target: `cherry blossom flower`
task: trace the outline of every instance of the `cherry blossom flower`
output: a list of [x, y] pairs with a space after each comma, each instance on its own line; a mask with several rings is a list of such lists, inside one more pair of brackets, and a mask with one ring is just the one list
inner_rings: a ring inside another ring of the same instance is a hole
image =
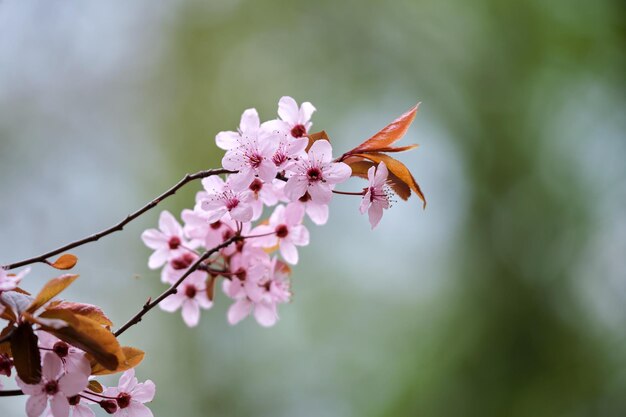
[[206, 291], [206, 280], [207, 274], [202, 271], [194, 271], [186, 278], [178, 288], [176, 293], [169, 296], [158, 304], [164, 311], [173, 312], [181, 308], [183, 320], [188, 327], [195, 327], [199, 323], [200, 315], [200, 309], [208, 309], [212, 307], [212, 302], [208, 299]]
[[298, 252], [296, 246], [305, 246], [309, 244], [309, 233], [305, 226], [301, 224], [304, 214], [304, 208], [300, 205], [292, 205], [287, 206], [281, 205], [276, 207], [269, 220], [269, 224], [259, 226], [252, 231], [252, 235], [268, 235], [257, 239], [258, 244], [268, 248], [278, 244], [282, 256], [288, 263], [295, 264], [298, 262]]
[[272, 157], [272, 162], [276, 165], [278, 172], [283, 172], [288, 169], [294, 161], [305, 155], [305, 150], [309, 142], [308, 137], [305, 136], [296, 138], [292, 137], [290, 133], [281, 133], [279, 129], [277, 133], [280, 137], [277, 148]]
[[192, 252], [184, 252], [179, 256], [171, 259], [164, 267], [161, 272], [161, 281], [164, 283], [175, 282], [181, 271], [185, 271], [189, 267], [198, 259], [198, 255]]
[[300, 138], [306, 136], [312, 124], [311, 119], [312, 114], [316, 111], [315, 107], [309, 102], [303, 102], [300, 108], [294, 99], [288, 96], [283, 96], [279, 101], [278, 114], [286, 129], [293, 138]]
[[9, 274], [7, 270], [0, 268], [0, 293], [3, 291], [10, 291], [16, 288], [23, 277], [30, 272], [30, 268], [26, 268], [20, 272], [16, 274]]
[[149, 408], [143, 404], [149, 402], [154, 398], [155, 392], [155, 384], [150, 380], [140, 384], [135, 376], [135, 371], [131, 368], [122, 374], [117, 387], [109, 387], [104, 390], [102, 395], [108, 397], [114, 397], [116, 404], [112, 404], [112, 401], [108, 401], [103, 405], [101, 401], [101, 406], [106, 409], [109, 414], [120, 417], [154, 417]]
[[236, 190], [233, 184], [233, 176], [229, 176], [225, 182], [215, 176], [207, 178], [203, 183], [207, 192], [206, 199], [202, 200], [200, 204], [202, 209], [208, 212], [207, 221], [211, 223], [220, 220], [228, 213], [233, 220], [241, 222], [250, 222], [253, 216], [253, 210], [251, 204], [253, 196], [251, 190]]
[[88, 383], [88, 375], [80, 372], [67, 373], [63, 373], [63, 367], [61, 359], [56, 354], [46, 353], [43, 358], [42, 373], [41, 381], [37, 384], [26, 384], [18, 376], [16, 379], [19, 386], [25, 394], [30, 396], [26, 403], [26, 412], [29, 417], [39, 417], [44, 411], [49, 400], [51, 411], [54, 417], [69, 417], [70, 405], [68, 401], [68, 397], [72, 397], [78, 394], [86, 388]]
[[348, 179], [352, 173], [351, 169], [347, 164], [339, 162], [339, 163], [332, 162], [332, 148], [330, 143], [325, 140], [316, 140], [310, 149], [307, 156], [302, 158], [294, 163], [290, 168], [291, 174], [287, 182], [284, 190], [287, 197], [292, 201], [297, 200], [308, 192], [314, 202], [322, 204], [328, 204], [332, 197], [332, 190], [336, 184], [340, 183]]
[[70, 345], [47, 332], [43, 331], [38, 331], [38, 337], [39, 347], [50, 352], [49, 354], [56, 355], [62, 361], [64, 368], [67, 373], [83, 373], [89, 375], [91, 371], [90, 361], [85, 357], [85, 352], [75, 347]]
[[191, 245], [184, 237], [182, 227], [170, 212], [164, 210], [159, 217], [159, 230], [155, 229], [149, 229], [143, 232], [141, 237], [145, 245], [156, 251], [149, 258], [148, 266], [152, 269], [156, 269], [162, 266], [172, 257], [180, 255], [185, 249], [183, 248]]
[[244, 285], [234, 291], [227, 287], [231, 294], [235, 295], [236, 301], [231, 306], [228, 311], [228, 320], [231, 325], [236, 324], [245, 318], [253, 311], [255, 319], [259, 324], [265, 327], [270, 327], [274, 325], [278, 319], [277, 304], [288, 302], [291, 296], [288, 279], [289, 267], [274, 257], [269, 267], [265, 269], [265, 273], [259, 276], [258, 270], [255, 274], [247, 276]]
[[360, 211], [362, 215], [367, 211], [372, 229], [374, 229], [381, 219], [383, 214], [383, 209], [387, 209], [390, 207], [389, 192], [386, 188], [386, 183], [388, 175], [388, 170], [384, 162], [380, 162], [377, 168], [373, 166], [368, 169], [368, 176], [369, 184], [360, 206]]

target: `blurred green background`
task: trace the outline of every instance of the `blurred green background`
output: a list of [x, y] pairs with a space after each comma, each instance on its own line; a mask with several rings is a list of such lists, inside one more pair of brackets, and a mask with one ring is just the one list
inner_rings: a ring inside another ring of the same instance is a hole
[[[157, 396], [151, 407], [157, 416], [626, 416], [626, 180], [625, 9], [622, 1], [473, 0], [317, 1], [27, 2], [4, 0], [0, 10], [0, 264], [34, 255], [111, 225], [174, 183], [186, 173], [217, 166], [222, 156], [212, 140], [218, 131], [234, 129], [244, 108], [257, 107], [263, 119], [275, 118], [277, 101], [283, 94], [315, 104], [314, 129], [326, 129], [338, 153], [356, 145], [420, 100], [423, 105], [403, 144], [420, 143], [418, 150], [400, 157], [411, 169], [430, 202], [424, 212], [416, 199], [396, 203], [373, 233], [353, 198], [334, 198], [329, 224], [312, 230], [312, 239], [293, 275], [294, 302], [281, 307], [281, 320], [274, 329], [262, 329], [250, 319], [233, 328], [226, 323], [227, 298], [221, 296], [196, 329], [185, 328], [180, 317], [156, 310], [121, 341], [147, 350], [137, 376], [157, 382]], [[148, 250], [139, 239], [140, 232], [156, 224], [159, 212], [154, 210], [117, 235], [77, 250], [80, 278], [66, 294], [67, 298], [101, 305], [117, 325], [122, 323], [149, 297], [162, 291], [158, 273], [147, 269]], [[193, 205], [196, 183], [162, 205], [175, 213]], [[55, 272], [35, 266], [24, 287], [34, 292]], [[23, 415], [24, 397], [0, 401], [0, 416]]]

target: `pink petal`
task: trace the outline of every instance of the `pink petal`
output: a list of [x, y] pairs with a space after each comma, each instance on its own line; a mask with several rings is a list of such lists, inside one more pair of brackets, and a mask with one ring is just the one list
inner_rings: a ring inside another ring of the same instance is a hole
[[201, 182], [204, 188], [208, 193], [213, 194], [222, 192], [224, 188], [224, 181], [218, 176], [210, 176], [210, 177], [203, 178]]
[[38, 394], [30, 396], [26, 402], [26, 412], [28, 417], [39, 417], [44, 411], [46, 407], [47, 403], [47, 395], [43, 393]]
[[236, 132], [230, 131], [222, 131], [217, 134], [215, 139], [218, 147], [224, 150], [229, 150], [234, 148], [238, 146], [238, 140], [240, 139], [240, 135]]
[[303, 102], [300, 108], [299, 115], [299, 123], [304, 124], [305, 124], [310, 121], [312, 115], [316, 110], [316, 108], [309, 102]]
[[332, 192], [328, 185], [319, 182], [317, 183], [311, 184], [308, 188], [309, 193], [312, 199], [315, 203], [322, 204], [327, 204], [331, 201], [332, 197]]
[[163, 247], [167, 245], [168, 239], [163, 233], [155, 229], [148, 229], [142, 233], [141, 238], [145, 245], [152, 249], [156, 250]]
[[298, 260], [298, 253], [297, 249], [294, 244], [290, 241], [286, 240], [281, 240], [279, 244], [280, 252], [283, 257], [285, 261], [291, 264], [297, 264]]
[[73, 407], [73, 412], [72, 416], [75, 417], [95, 417], [95, 414], [93, 410], [92, 410], [86, 405], [80, 403]]
[[269, 327], [273, 326], [276, 322], [278, 318], [276, 310], [276, 305], [267, 303], [260, 303], [255, 305], [254, 316], [257, 322], [261, 325], [265, 327]]
[[120, 392], [131, 392], [133, 388], [137, 385], [138, 381], [135, 377], [135, 371], [133, 367], [123, 373], [119, 381], [118, 388]]
[[157, 250], [150, 256], [149, 260], [148, 265], [150, 269], [157, 269], [164, 265], [168, 261], [169, 255], [169, 248], [162, 248]]
[[84, 390], [88, 384], [89, 370], [87, 373], [79, 372], [72, 373], [68, 373], [62, 376], [59, 381], [59, 388], [67, 398], [75, 395]]
[[69, 417], [70, 406], [67, 398], [63, 393], [59, 392], [52, 397], [50, 401], [50, 406], [52, 413], [53, 417]]
[[187, 297], [179, 292], [169, 296], [164, 299], [159, 303], [159, 307], [163, 310], [169, 312], [173, 312], [180, 308], [183, 302]]
[[371, 191], [368, 187], [368, 189], [366, 193], [363, 197], [359, 208], [361, 214], [365, 213], [369, 207], [371, 203]]
[[305, 210], [302, 204], [289, 204], [286, 208], [284, 212], [285, 221], [289, 225], [296, 225], [301, 223], [304, 216]]
[[286, 122], [293, 126], [299, 123], [298, 119], [299, 117], [299, 111], [297, 103], [294, 99], [288, 96], [283, 96], [279, 101], [278, 106], [278, 114], [281, 119]]
[[258, 169], [258, 175], [264, 182], [269, 184], [273, 181], [276, 176], [277, 172], [277, 167], [272, 161], [264, 160], [261, 164]]
[[182, 236], [182, 227], [175, 218], [169, 211], [164, 211], [160, 213], [159, 224], [159, 228], [165, 235], [169, 237], [174, 236]]
[[332, 147], [329, 141], [325, 140], [316, 140], [313, 144], [309, 150], [309, 158], [313, 160], [318, 161], [325, 163], [330, 163], [332, 159]]
[[207, 292], [203, 290], [196, 294], [195, 300], [201, 308], [206, 309], [210, 309], [212, 306], [212, 301], [208, 299], [208, 297], [206, 293]]
[[329, 209], [328, 205], [324, 204], [318, 204], [311, 201], [306, 204], [306, 212], [311, 220], [317, 225], [321, 225], [325, 224], [328, 220], [329, 214]]
[[237, 221], [244, 222], [248, 222], [252, 219], [253, 213], [252, 206], [244, 204], [240, 204], [229, 212], [232, 219]]
[[42, 370], [42, 376], [46, 381], [57, 380], [62, 371], [62, 362], [60, 358], [56, 354], [50, 353], [46, 353], [44, 356]]
[[305, 150], [308, 145], [309, 141], [307, 137], [304, 137], [300, 138], [294, 138], [290, 139], [288, 143], [287, 154], [290, 155], [294, 155], [299, 154]]
[[17, 384], [24, 393], [24, 394], [29, 395], [38, 395], [42, 393], [43, 391], [43, 385], [42, 383], [36, 384], [27, 384], [21, 380], [18, 376], [16, 376], [16, 380]]
[[186, 299], [182, 305], [182, 316], [185, 323], [188, 327], [195, 327], [199, 323], [200, 315], [200, 309], [198, 305], [195, 301], [190, 299]]
[[285, 195], [292, 201], [296, 201], [306, 193], [308, 184], [308, 180], [300, 176], [294, 176], [289, 179], [286, 184], [284, 188]]
[[[210, 211], [207, 212], [207, 221], [208, 223], [212, 223], [222, 219], [227, 212], [227, 211], [226, 207], [222, 205], [219, 209], [214, 210]], [[209, 200], [204, 200], [207, 201]], [[204, 210], [204, 205], [203, 208]]]
[[289, 237], [290, 237], [291, 242], [298, 246], [304, 246], [309, 244], [309, 232], [307, 228], [303, 225], [298, 225], [291, 228]]
[[237, 301], [231, 305], [227, 313], [228, 321], [231, 325], [235, 325], [246, 317], [250, 314], [251, 304], [247, 299], [243, 299]]
[[132, 392], [132, 399], [141, 403], [144, 403], [152, 401], [154, 397], [156, 388], [154, 383], [150, 380], [148, 380], [143, 383], [138, 384]]
[[382, 205], [374, 203], [370, 207], [368, 212], [370, 224], [373, 230], [380, 221], [383, 215], [383, 209]]
[[330, 167], [324, 170], [323, 174], [324, 178], [328, 183], [332, 184], [336, 184], [341, 183], [347, 180], [351, 176], [352, 172], [351, 168], [347, 164], [343, 163], [332, 163]]
[[244, 111], [241, 117], [240, 125], [240, 129], [244, 134], [249, 133], [247, 134], [254, 133], [255, 135], [260, 126], [260, 122], [258, 114], [256, 109], [252, 108]]
[[[384, 162], [380, 162], [376, 170], [376, 172], [374, 180], [372, 186], [376, 188], [378, 188], [382, 187], [386, 183], [388, 175], [388, 170]], [[369, 175], [369, 170], [368, 172], [368, 177]]]
[[130, 405], [126, 408], [128, 417], [154, 417], [153, 414], [149, 408], [139, 402], [131, 401]]

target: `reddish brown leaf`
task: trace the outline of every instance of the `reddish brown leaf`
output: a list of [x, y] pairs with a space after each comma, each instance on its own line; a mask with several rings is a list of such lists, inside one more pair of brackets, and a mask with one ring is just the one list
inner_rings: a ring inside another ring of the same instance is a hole
[[97, 381], [95, 380], [90, 380], [87, 387], [90, 391], [97, 393], [102, 393], [104, 390], [103, 386]]
[[47, 282], [27, 310], [31, 314], [69, 286], [79, 275], [66, 274], [53, 279]]
[[378, 149], [377, 152], [391, 153], [395, 153], [408, 151], [416, 148], [420, 145], [416, 144], [411, 144], [413, 145], [409, 145], [400, 147], [386, 147]]
[[215, 285], [217, 276], [213, 275], [211, 275], [207, 281], [206, 290], [207, 297], [211, 302], [212, 300], [213, 302]]
[[418, 104], [399, 117], [373, 136], [346, 154], [356, 154], [366, 152], [377, 152], [381, 149], [389, 149], [390, 145], [391, 145], [403, 137], [414, 119], [419, 106], [419, 102]]
[[[11, 351], [11, 346], [10, 339], [2, 343], [0, 343], [0, 354], [7, 354], [8, 356], [12, 356]], [[14, 327], [13, 324], [8, 324], [0, 333], [0, 338], [2, 338], [6, 336], [11, 332]]]
[[330, 142], [330, 140], [326, 132], [325, 131], [322, 131], [314, 133], [308, 135], [309, 142], [305, 150], [308, 152], [311, 147], [315, 141], [320, 140], [326, 140]]
[[21, 380], [28, 384], [37, 384], [41, 379], [41, 361], [40, 352], [38, 348], [38, 339], [33, 330], [30, 324], [22, 323], [16, 328], [11, 337], [11, 350], [13, 354], [14, 365], [16, 369], [17, 373]]
[[[61, 310], [49, 311], [45, 312], [46, 317], [38, 321], [42, 329], [64, 341], [87, 352], [98, 362], [107, 369], [115, 370], [124, 359], [124, 355], [118, 341], [111, 331], [102, 326], [100, 323], [85, 316], [74, 313], [68, 310]], [[55, 319], [61, 320], [67, 323], [67, 327], [57, 328], [59, 326], [54, 326], [47, 325], [45, 320]]]
[[125, 358], [121, 361], [116, 369], [112, 370], [104, 368], [101, 364], [92, 359], [91, 362], [92, 369], [91, 372], [92, 375], [104, 375], [122, 372], [135, 367], [143, 360], [145, 353], [139, 349], [131, 347], [125, 346], [122, 349]]
[[72, 312], [75, 314], [84, 316], [89, 318], [104, 326], [111, 327], [113, 324], [100, 308], [94, 305], [81, 303], [62, 301], [53, 301], [46, 307], [46, 311], [42, 313], [39, 317], [51, 317], [48, 312], [52, 312], [60, 310], [67, 310]]
[[67, 270], [72, 268], [77, 264], [78, 259], [75, 255], [69, 254], [64, 254], [57, 259], [54, 263], [47, 263], [51, 266], [57, 269], [62, 270]]
[[[391, 178], [392, 173], [397, 179], [393, 179], [391, 185], [394, 186], [393, 181], [397, 181], [405, 184], [422, 200], [424, 209], [426, 206], [426, 199], [419, 186], [406, 166], [401, 162], [387, 155], [379, 153], [369, 153], [365, 154], [358, 154], [353, 157], [359, 157], [368, 159], [373, 162], [377, 163], [384, 162], [388, 169]], [[402, 199], [402, 196], [399, 192], [398, 194]], [[398, 192], [395, 187], [394, 187], [394, 191]], [[402, 187], [398, 185], [398, 189]]]

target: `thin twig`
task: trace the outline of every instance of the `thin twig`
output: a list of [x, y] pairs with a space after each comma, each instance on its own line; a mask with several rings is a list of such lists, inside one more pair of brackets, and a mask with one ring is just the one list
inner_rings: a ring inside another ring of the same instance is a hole
[[24, 395], [23, 391], [19, 389], [14, 389], [16, 390], [0, 390], [0, 397], [17, 396]]
[[114, 232], [123, 230], [124, 226], [135, 219], [156, 206], [163, 200], [174, 194], [182, 187], [189, 182], [198, 179], [200, 179], [215, 175], [234, 173], [235, 172], [224, 169], [211, 169], [198, 172], [194, 174], [187, 174], [176, 184], [165, 192], [138, 210], [134, 212], [115, 225], [102, 231], [79, 240], [70, 243], [41, 255], [21, 261], [3, 266], [3, 268], [8, 270], [13, 269], [38, 262], [46, 262], [46, 259], [82, 245], [99, 240], [101, 238]]
[[130, 327], [140, 322], [143, 316], [167, 297], [176, 293], [179, 285], [206, 260], [213, 254], [223, 248], [227, 247], [232, 243], [247, 238], [243, 236], [237, 235], [225, 241], [221, 244], [207, 251], [193, 264], [189, 268], [176, 282], [154, 300], [149, 300], [144, 305], [141, 310], [119, 329], [114, 334], [117, 338]]

